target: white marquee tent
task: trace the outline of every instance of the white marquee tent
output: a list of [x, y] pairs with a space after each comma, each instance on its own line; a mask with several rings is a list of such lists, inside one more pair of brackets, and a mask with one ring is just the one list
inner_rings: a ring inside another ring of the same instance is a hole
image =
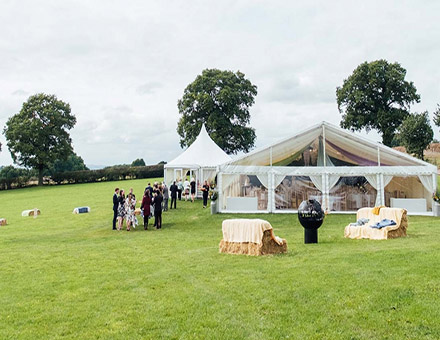
[[338, 212], [355, 211], [362, 207], [372, 207], [382, 205], [405, 208], [411, 213], [430, 214], [432, 210], [432, 193], [436, 190], [437, 170], [435, 166], [380, 144], [356, 135], [326, 122], [324, 122], [267, 147], [263, 147], [241, 157], [218, 166], [219, 212], [295, 212], [302, 201], [306, 199], [314, 199], [319, 200], [325, 210]]
[[[187, 178], [190, 180], [193, 176], [196, 179], [198, 196], [202, 193], [198, 190], [205, 180], [211, 181], [215, 178], [218, 165], [227, 162], [231, 160], [231, 157], [224, 152], [210, 137], [208, 134], [204, 124], [203, 124], [197, 138], [184, 152], [164, 166], [164, 178], [166, 183], [169, 184], [175, 180]], [[187, 175], [189, 171], [189, 179]]]

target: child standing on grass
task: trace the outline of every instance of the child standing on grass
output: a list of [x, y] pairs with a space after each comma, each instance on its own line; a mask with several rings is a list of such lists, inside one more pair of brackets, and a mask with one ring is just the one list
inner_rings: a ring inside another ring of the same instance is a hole
[[190, 190], [190, 184], [188, 180], [186, 178], [184, 183], [184, 185], [183, 183], [184, 189], [185, 201], [189, 200], [188, 199], [189, 194]]

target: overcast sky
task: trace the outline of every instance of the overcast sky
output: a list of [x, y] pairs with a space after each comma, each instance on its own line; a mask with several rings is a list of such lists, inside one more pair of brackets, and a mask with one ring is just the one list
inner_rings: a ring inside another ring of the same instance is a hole
[[[75, 151], [89, 164], [106, 165], [128, 163], [141, 157], [149, 164], [172, 160], [181, 151], [176, 130], [178, 118], [177, 101], [182, 96], [184, 88], [205, 68], [216, 68], [243, 72], [258, 88], [256, 103], [251, 109], [251, 126], [256, 129], [256, 146], [262, 146], [294, 133], [322, 120], [339, 125], [341, 117], [337, 109], [335, 91], [360, 63], [384, 58], [391, 62], [399, 62], [407, 71], [407, 80], [413, 81], [421, 97], [421, 103], [412, 107], [417, 112], [428, 110], [432, 114], [440, 100], [440, 1], [310, 1], [306, 3], [302, 1], [109, 1], [44, 1], [0, 0], [0, 127], [2, 131], [7, 119], [21, 109], [22, 104], [30, 95], [41, 92], [56, 94], [58, 98], [71, 104], [72, 112], [77, 118], [77, 124], [71, 132]], [[3, 133], [0, 140], [3, 145], [0, 155], [0, 166], [12, 163]], [[369, 139], [378, 140], [377, 134], [369, 133]]]

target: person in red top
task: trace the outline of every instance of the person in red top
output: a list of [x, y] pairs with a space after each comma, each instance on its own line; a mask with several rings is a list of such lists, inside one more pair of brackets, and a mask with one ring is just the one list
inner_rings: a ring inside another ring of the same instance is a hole
[[144, 225], [144, 230], [147, 230], [149, 217], [150, 217], [150, 206], [152, 202], [152, 200], [150, 194], [150, 190], [146, 189], [144, 193], [144, 194], [141, 205], [141, 210], [143, 211]]

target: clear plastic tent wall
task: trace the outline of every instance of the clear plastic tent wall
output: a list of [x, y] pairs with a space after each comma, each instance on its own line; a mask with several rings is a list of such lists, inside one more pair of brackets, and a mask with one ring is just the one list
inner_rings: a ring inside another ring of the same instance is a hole
[[256, 150], [238, 159], [219, 166], [217, 183], [219, 188], [220, 212], [236, 211], [245, 212], [295, 212], [302, 201], [308, 199], [317, 199], [328, 212], [353, 212], [363, 207], [372, 207], [382, 205], [391, 206], [395, 204], [410, 203], [414, 200], [426, 201], [426, 208], [419, 213], [427, 213], [432, 211], [432, 192], [436, 189], [437, 169], [432, 165], [382, 145], [357, 136], [330, 124], [324, 122], [267, 147]]

